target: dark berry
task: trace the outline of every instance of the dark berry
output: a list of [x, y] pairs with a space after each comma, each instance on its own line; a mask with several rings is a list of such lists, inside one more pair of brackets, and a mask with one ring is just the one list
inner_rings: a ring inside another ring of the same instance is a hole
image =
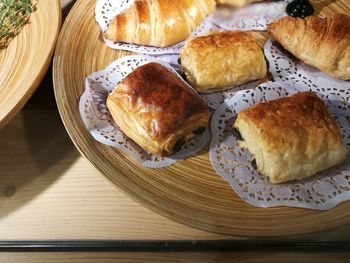
[[314, 9], [310, 2], [307, 0], [295, 0], [293, 1], [287, 5], [286, 10], [286, 11], [289, 16], [296, 17], [305, 18], [305, 17], [313, 14], [314, 13]]

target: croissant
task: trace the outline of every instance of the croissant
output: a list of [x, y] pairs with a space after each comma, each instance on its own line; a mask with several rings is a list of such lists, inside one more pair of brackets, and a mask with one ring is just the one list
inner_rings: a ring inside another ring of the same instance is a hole
[[250, 4], [250, 3], [259, 2], [263, 1], [264, 0], [216, 0], [218, 4], [222, 4], [227, 5], [234, 7], [240, 7]]
[[323, 18], [316, 16], [309, 16], [304, 19], [288, 17], [285, 17], [272, 23], [268, 27], [268, 31], [271, 37], [282, 45], [283, 47], [305, 63], [315, 67], [333, 77], [344, 80], [350, 80], [350, 17], [343, 14], [337, 14], [330, 18]]
[[216, 5], [215, 0], [177, 0], [173, 1], [169, 0], [136, 0], [134, 4], [124, 12], [116, 16], [110, 23], [104, 34], [105, 38], [113, 41], [122, 42], [159, 47], [166, 47], [185, 40], [191, 33], [203, 20], [207, 15], [214, 11]]

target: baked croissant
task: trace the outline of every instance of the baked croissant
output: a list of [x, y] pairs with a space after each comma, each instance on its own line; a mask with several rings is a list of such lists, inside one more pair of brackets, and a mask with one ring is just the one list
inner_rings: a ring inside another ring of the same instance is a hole
[[305, 63], [315, 67], [333, 77], [344, 80], [350, 80], [350, 17], [343, 14], [337, 14], [330, 18], [323, 18], [316, 16], [309, 16], [304, 19], [288, 17], [285, 17], [272, 23], [268, 27], [268, 31], [271, 37], [282, 45], [283, 47]]
[[191, 33], [203, 20], [207, 15], [214, 11], [215, 7], [215, 0], [177, 0], [173, 1], [169, 0], [136, 0], [134, 4], [124, 12], [116, 16], [110, 23], [104, 35], [107, 40], [159, 47], [166, 47], [185, 40]]
[[222, 4], [229, 5], [233, 7], [241, 7], [249, 4], [251, 3], [264, 1], [262, 0], [217, 0], [218, 5], [219, 4]]

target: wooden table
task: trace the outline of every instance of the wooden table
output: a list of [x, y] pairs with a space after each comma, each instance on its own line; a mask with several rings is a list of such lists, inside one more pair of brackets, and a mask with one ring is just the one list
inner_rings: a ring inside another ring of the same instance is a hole
[[[169, 220], [143, 207], [128, 197], [98, 173], [88, 161], [79, 154], [67, 134], [59, 116], [54, 99], [50, 69], [41, 86], [26, 106], [0, 133], [0, 241], [7, 241], [51, 241], [70, 242], [79, 240], [92, 241], [107, 241], [110, 246], [117, 246], [116, 242], [109, 242], [123, 240], [127, 244], [135, 246], [135, 241], [146, 241], [141, 244], [154, 244], [165, 247], [167, 243], [171, 247], [179, 241], [183, 241], [182, 246], [189, 248], [189, 244], [194, 244], [202, 252], [176, 252], [173, 247], [166, 255], [148, 252], [138, 253], [77, 253], [49, 255], [32, 253], [18, 254], [1, 254], [1, 259], [10, 262], [39, 262], [39, 256], [44, 256], [41, 262], [51, 262], [55, 260], [59, 262], [79, 262], [83, 260], [89, 262], [104, 261], [123, 262], [127, 261], [140, 262], [172, 262], [185, 261], [189, 258], [195, 262], [224, 262], [236, 259], [240, 262], [254, 262], [258, 256], [262, 262], [277, 262], [281, 257], [308, 261], [312, 259], [318, 262], [329, 262], [338, 259], [342, 262], [346, 262], [346, 255], [337, 252], [327, 253], [311, 251], [292, 252], [287, 248], [275, 255], [264, 249], [252, 254], [245, 252], [209, 252], [204, 242], [216, 240], [225, 247], [242, 244], [262, 244], [265, 249], [269, 245], [283, 245], [296, 244], [300, 246], [336, 242], [333, 246], [345, 246], [350, 243], [350, 224], [334, 229], [307, 236], [283, 237], [274, 240], [256, 239], [248, 240], [244, 237], [219, 235], [194, 229]], [[71, 5], [70, 0], [61, 0], [66, 13]]]

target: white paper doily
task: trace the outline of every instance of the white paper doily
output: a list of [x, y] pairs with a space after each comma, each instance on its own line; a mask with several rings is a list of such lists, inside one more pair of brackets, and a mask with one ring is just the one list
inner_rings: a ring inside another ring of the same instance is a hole
[[210, 138], [209, 129], [197, 136], [185, 142], [177, 153], [167, 158], [148, 153], [127, 137], [122, 132], [114, 121], [107, 108], [106, 104], [106, 100], [109, 94], [119, 82], [136, 68], [150, 62], [156, 62], [161, 64], [174, 72], [170, 65], [164, 62], [148, 56], [135, 55], [121, 58], [115, 61], [102, 71], [93, 73], [85, 79], [85, 90], [80, 99], [79, 107], [81, 116], [84, 123], [91, 134], [96, 140], [104, 144], [118, 148], [144, 166], [152, 168], [159, 168], [171, 165], [178, 160], [194, 154], [202, 149], [206, 145]]
[[[266, 30], [269, 23], [284, 16], [286, 16], [285, 9], [287, 2], [283, 1], [284, 2], [268, 2], [252, 4], [242, 8], [236, 8], [218, 7], [214, 13], [203, 20], [201, 24], [192, 34], [192, 36], [207, 34], [209, 31], [228, 30], [238, 29], [241, 30]], [[134, 3], [134, 0], [123, 0], [119, 1], [109, 0], [97, 0], [95, 11], [95, 18], [102, 31], [105, 32], [110, 21], [117, 15], [121, 13], [128, 8]], [[167, 54], [178, 54], [184, 43], [184, 41], [169, 47], [161, 48], [116, 42], [111, 41], [104, 39], [105, 43], [111, 48], [131, 51], [140, 54], [156, 55]]]
[[242, 90], [251, 89], [256, 87], [259, 85], [259, 81], [252, 81], [247, 83], [222, 91], [220, 91], [212, 93], [205, 94], [205, 93], [200, 94], [202, 98], [206, 101], [208, 106], [214, 110], [224, 102], [224, 100], [228, 99], [234, 96], [238, 91]]
[[339, 96], [344, 93], [349, 95], [350, 85], [350, 81], [339, 80], [329, 76], [316, 68], [307, 65], [302, 62], [289, 53], [286, 52], [278, 43], [273, 41], [271, 39], [266, 42], [264, 48], [264, 52], [269, 64], [269, 70], [276, 81], [284, 82], [297, 89], [300, 85], [307, 86], [312, 90], [316, 92], [322, 92], [331, 89]]
[[[269, 82], [259, 86], [255, 89], [249, 90], [239, 91], [231, 98], [225, 101], [214, 113], [212, 117], [211, 127], [212, 139], [210, 145], [210, 159], [215, 171], [227, 181], [238, 195], [244, 200], [253, 205], [261, 207], [268, 207], [285, 206], [300, 207], [312, 209], [325, 210], [332, 208], [342, 201], [350, 199], [350, 157], [341, 165], [319, 173], [305, 180], [282, 184], [275, 185], [269, 182], [268, 178], [259, 174], [252, 166], [252, 156], [248, 150], [239, 147], [238, 140], [233, 136], [232, 125], [235, 117], [241, 110], [261, 102], [291, 95], [299, 91], [280, 83], [274, 82]], [[346, 116], [343, 108], [339, 112], [337, 107], [331, 107], [330, 111], [340, 125], [343, 140], [349, 151], [350, 148], [350, 127], [346, 118], [350, 116], [350, 112], [349, 107]], [[325, 101], [327, 105], [336, 105], [339, 103], [334, 103], [335, 96], [331, 97], [324, 93], [317, 95]], [[347, 100], [348, 108], [350, 102]]]
[[212, 20], [213, 25], [214, 25], [221, 29], [228, 30], [267, 30], [267, 25], [275, 20], [279, 19], [287, 15], [285, 11], [287, 5], [289, 1], [283, 1], [281, 2], [270, 2], [254, 3], [244, 7], [238, 8], [232, 8], [219, 6], [213, 15]]

